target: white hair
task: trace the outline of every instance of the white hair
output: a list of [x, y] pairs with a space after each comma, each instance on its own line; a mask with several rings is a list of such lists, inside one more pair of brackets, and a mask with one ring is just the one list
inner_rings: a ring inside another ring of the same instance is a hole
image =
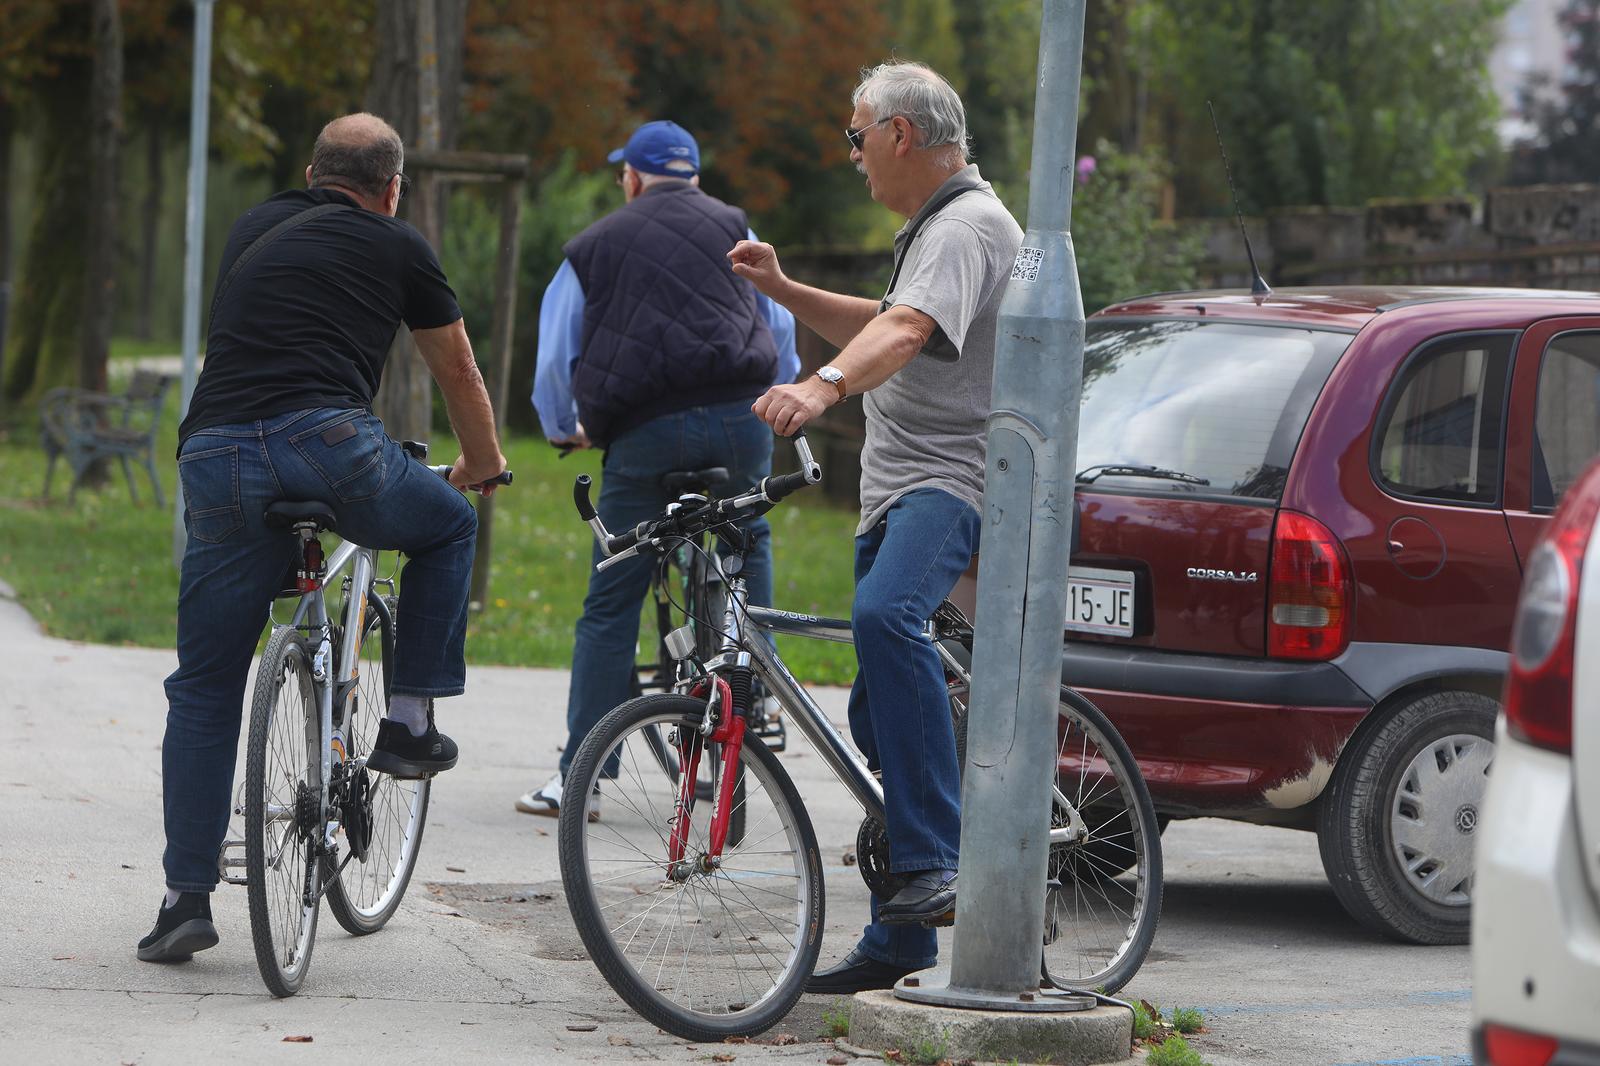
[[970, 159], [970, 144], [963, 105], [959, 96], [949, 82], [925, 64], [901, 61], [890, 61], [861, 71], [861, 80], [852, 95], [852, 106], [865, 105], [875, 119], [884, 119], [898, 115], [907, 119], [921, 134], [921, 149], [935, 149], [948, 146], [953, 160], [965, 163]]

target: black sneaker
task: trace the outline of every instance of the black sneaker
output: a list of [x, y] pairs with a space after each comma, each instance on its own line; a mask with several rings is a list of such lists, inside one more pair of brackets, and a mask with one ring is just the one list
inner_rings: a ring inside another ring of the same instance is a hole
[[426, 777], [452, 768], [457, 763], [458, 749], [454, 741], [439, 732], [433, 724], [431, 710], [427, 731], [421, 736], [414, 736], [406, 725], [386, 719], [380, 721], [375, 745], [367, 760], [367, 767], [376, 772], [386, 773], [397, 778], [413, 779]]
[[159, 910], [155, 928], [137, 944], [137, 958], [142, 961], [161, 962], [182, 962], [190, 960], [194, 953], [215, 946], [220, 939], [211, 918], [210, 894], [203, 892], [183, 892], [171, 907], [162, 906]]

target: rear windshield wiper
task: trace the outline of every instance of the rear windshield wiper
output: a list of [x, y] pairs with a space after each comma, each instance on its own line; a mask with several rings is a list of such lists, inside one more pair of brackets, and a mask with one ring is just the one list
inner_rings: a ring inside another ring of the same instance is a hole
[[1154, 478], [1201, 486], [1208, 486], [1212, 483], [1208, 479], [1188, 473], [1150, 466], [1104, 464], [1088, 467], [1076, 474], [1076, 482], [1080, 484], [1092, 484], [1099, 478], [1105, 476]]

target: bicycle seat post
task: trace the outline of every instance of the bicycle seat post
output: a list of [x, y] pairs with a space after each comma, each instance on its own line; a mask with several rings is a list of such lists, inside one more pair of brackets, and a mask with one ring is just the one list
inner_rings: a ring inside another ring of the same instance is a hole
[[297, 590], [302, 594], [314, 592], [321, 588], [324, 569], [324, 557], [317, 523], [309, 521], [295, 523], [293, 529], [301, 540], [302, 557], [296, 580]]

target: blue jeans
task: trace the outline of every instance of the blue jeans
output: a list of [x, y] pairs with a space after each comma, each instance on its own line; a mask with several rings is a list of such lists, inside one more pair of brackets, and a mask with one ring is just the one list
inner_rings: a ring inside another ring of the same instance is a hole
[[[661, 477], [668, 472], [723, 466], [730, 472], [730, 482], [717, 493], [723, 496], [735, 495], [755, 486], [770, 473], [773, 435], [768, 427], [750, 411], [750, 402], [742, 401], [694, 408], [661, 416], [625, 433], [608, 447], [597, 510], [606, 527], [616, 533], [658, 516], [672, 499], [661, 487]], [[569, 734], [558, 765], [565, 776], [584, 737], [607, 712], [631, 698], [641, 612], [657, 558], [637, 558], [598, 572], [591, 568], [602, 559], [597, 545], [592, 557], [589, 587], [576, 629], [567, 718]], [[768, 607], [772, 599], [770, 528], [764, 517], [743, 524], [756, 538], [743, 571], [750, 603]]]
[[384, 434], [380, 420], [365, 411], [328, 408], [306, 410], [196, 431], [182, 445], [179, 461], [188, 537], [182, 566], [177, 620], [178, 668], [164, 683], [170, 706], [162, 752], [166, 843], [164, 866], [169, 889], [211, 892], [218, 880], [218, 854], [226, 832], [244, 693], [253, 653], [287, 569], [297, 555], [297, 541], [284, 531], [266, 528], [262, 513], [274, 500], [320, 500], [333, 508], [340, 535], [371, 548], [403, 551], [408, 557], [401, 584], [392, 693], [430, 698], [462, 693], [468, 586], [475, 547], [476, 511], [459, 492], [412, 458]]
[[[980, 518], [970, 504], [938, 489], [919, 489], [900, 497], [873, 528], [856, 539], [856, 588], [852, 618], [859, 669], [849, 700], [849, 719], [853, 739], [872, 769], [881, 769], [893, 873], [957, 868], [959, 851], [960, 781], [947, 687], [939, 655], [923, 635], [923, 627], [969, 565], [978, 544]], [[859, 948], [877, 961], [921, 969], [933, 965], [937, 955], [936, 931], [917, 925], [882, 925], [876, 919], [880, 899], [873, 897], [871, 923], [864, 929]]]

